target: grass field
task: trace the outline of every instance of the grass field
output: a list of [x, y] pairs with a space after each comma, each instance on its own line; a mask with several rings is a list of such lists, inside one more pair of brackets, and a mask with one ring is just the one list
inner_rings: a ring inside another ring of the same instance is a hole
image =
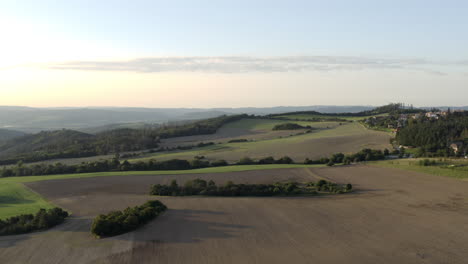
[[[396, 168], [410, 171], [414, 171], [439, 176], [450, 177], [460, 179], [468, 179], [468, 160], [463, 159], [453, 160], [446, 160], [446, 163], [454, 165], [452, 166], [448, 165], [438, 166], [439, 165], [431, 166], [423, 166], [419, 165], [419, 161], [423, 159], [400, 159], [396, 160], [387, 160], [368, 163], [375, 166], [392, 168]], [[433, 159], [437, 161], [440, 159]]]
[[[192, 149], [187, 151], [180, 151], [160, 152], [129, 160], [132, 161], [137, 161], [153, 159], [164, 160], [176, 158], [183, 159], [192, 159], [194, 156], [201, 155], [205, 156], [208, 160], [224, 159], [230, 162], [236, 162], [241, 158], [247, 156], [258, 159], [263, 157], [272, 156], [278, 158], [285, 155], [289, 156], [298, 162], [302, 162], [306, 158], [316, 159], [328, 156], [336, 152], [351, 153], [356, 152], [364, 148], [372, 148], [377, 149], [392, 148], [389, 143], [390, 135], [384, 132], [374, 131], [367, 129], [357, 122], [340, 124], [339, 122], [311, 122], [307, 123], [298, 122], [304, 125], [309, 124], [314, 127], [321, 126], [321, 129], [312, 132], [304, 134], [297, 131], [282, 131], [284, 136], [274, 138], [238, 143], [223, 143], [201, 148]], [[228, 125], [259, 131], [263, 129], [270, 131], [273, 126], [278, 123], [276, 120], [268, 120], [259, 122], [253, 118], [252, 120], [243, 120]]]
[[36, 176], [12, 177], [0, 179], [0, 219], [27, 213], [35, 213], [41, 208], [53, 208], [52, 204], [45, 200], [40, 196], [24, 186], [22, 183], [34, 182], [48, 180], [83, 178], [113, 176], [150, 175], [167, 175], [190, 174], [216, 173], [237, 172], [263, 170], [297, 168], [320, 167], [324, 165], [306, 165], [284, 164], [273, 164], [271, 165], [245, 165], [218, 167], [189, 170], [159, 171], [138, 171], [116, 172], [103, 172], [93, 173], [71, 174], [58, 175]]
[[[162, 140], [162, 147], [174, 147], [186, 145], [195, 145], [201, 142], [207, 142], [226, 143], [234, 139], [246, 139], [252, 141], [258, 141], [274, 139], [291, 136], [290, 135], [304, 132], [308, 129], [294, 130], [280, 130], [274, 131], [272, 130], [275, 125], [291, 122], [291, 121], [267, 119], [251, 119], [248, 118], [229, 123], [220, 128], [215, 134], [191, 136], [172, 138]], [[337, 127], [341, 123], [337, 122], [320, 122], [298, 121], [293, 122], [305, 126], [310, 126], [316, 129], [332, 129]]]
[[[214, 134], [172, 138], [162, 140], [161, 146], [172, 148], [178, 146], [192, 146], [202, 142], [214, 142], [219, 144], [182, 151], [170, 151], [147, 154], [142, 154], [130, 160], [134, 161], [154, 159], [165, 160], [173, 158], [191, 159], [195, 156], [200, 155], [206, 156], [209, 160], [224, 159], [230, 162], [235, 162], [246, 155], [255, 158], [261, 158], [272, 155], [276, 158], [287, 155], [301, 163], [305, 158], [320, 158], [338, 152], [349, 153], [358, 151], [364, 148], [373, 148], [378, 149], [391, 148], [389, 141], [390, 135], [386, 133], [367, 129], [358, 123], [325, 122], [291, 121], [301, 125], [316, 128], [312, 133], [302, 134], [307, 130], [290, 130], [272, 131], [273, 127], [278, 124], [292, 122], [285, 120], [259, 119], [251, 119], [247, 118], [225, 125]], [[104, 159], [110, 159], [113, 155], [104, 155], [92, 157], [49, 160], [37, 163], [54, 163], [58, 162], [69, 165]], [[233, 139], [246, 139], [250, 142], [240, 143], [227, 143]]]
[[53, 205], [45, 200], [39, 195], [31, 190], [20, 183], [10, 182], [0, 182], [0, 219], [2, 219], [22, 214], [35, 213], [41, 208], [49, 209], [53, 207]]

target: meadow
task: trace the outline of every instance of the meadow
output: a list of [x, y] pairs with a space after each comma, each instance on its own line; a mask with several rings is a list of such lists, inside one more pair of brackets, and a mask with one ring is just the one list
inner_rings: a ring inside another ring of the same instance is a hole
[[[271, 131], [274, 125], [281, 123], [288, 122], [275, 120], [259, 121], [254, 119], [252, 120], [243, 120], [228, 124], [226, 128], [222, 128], [219, 134], [226, 133], [235, 129], [241, 129], [252, 134], [256, 133], [256, 139], [250, 138], [246, 136], [238, 136], [235, 138], [245, 138], [251, 140], [247, 142], [233, 143], [226, 142], [234, 138], [230, 137], [221, 139], [219, 137], [215, 142], [221, 143], [210, 146], [192, 149], [184, 151], [168, 151], [155, 153], [141, 157], [137, 157], [128, 161], [136, 161], [153, 159], [164, 160], [176, 158], [183, 159], [191, 159], [195, 156], [205, 156], [208, 160], [224, 159], [230, 162], [235, 162], [246, 156], [257, 159], [269, 156], [277, 158], [284, 156], [288, 156], [292, 158], [297, 162], [302, 162], [305, 158], [316, 159], [329, 156], [334, 153], [340, 152], [345, 153], [354, 153], [364, 148], [383, 149], [392, 147], [389, 143], [390, 135], [386, 133], [367, 129], [362, 125], [358, 123], [320, 122], [296, 122], [301, 125], [309, 125], [318, 129], [305, 134], [305, 131], [278, 131], [283, 134], [272, 138], [260, 138], [260, 135], [270, 135], [276, 131]], [[198, 141], [192, 138], [190, 142], [195, 145]], [[205, 140], [209, 141], [207, 137]]]
[[3, 219], [23, 214], [32, 214], [37, 212], [40, 208], [49, 209], [55, 207], [43, 198], [38, 194], [23, 185], [24, 184], [13, 182], [4, 182], [0, 180], [0, 219]]
[[450, 177], [460, 179], [468, 179], [468, 159], [447, 159], [439, 158], [427, 159], [430, 160], [434, 160], [437, 165], [423, 166], [419, 162], [425, 159], [421, 158], [417, 159], [403, 159], [391, 160], [377, 161], [371, 162], [368, 164], [375, 166], [391, 168], [395, 168], [405, 170], [419, 172], [439, 176]]

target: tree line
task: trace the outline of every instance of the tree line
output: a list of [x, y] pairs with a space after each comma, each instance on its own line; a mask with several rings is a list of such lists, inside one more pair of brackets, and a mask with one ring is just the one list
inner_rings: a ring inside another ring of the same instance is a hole
[[[97, 172], [126, 171], [150, 171], [173, 170], [185, 170], [235, 165], [254, 165], [277, 164], [296, 164], [292, 158], [286, 156], [276, 159], [272, 156], [263, 158], [256, 160], [249, 157], [243, 157], [238, 162], [230, 164], [225, 160], [217, 160], [211, 161], [207, 160], [202, 156], [197, 156], [191, 160], [173, 159], [162, 161], [157, 161], [153, 159], [146, 161], [139, 161], [131, 163], [125, 159], [122, 163], [119, 159], [119, 155], [116, 155], [113, 159], [88, 162], [84, 162], [76, 165], [68, 165], [60, 163], [52, 164], [42, 164], [26, 165], [22, 162], [18, 162], [14, 167], [3, 167], [0, 171], [0, 177], [25, 176], [53, 175], [60, 174], [90, 173]], [[338, 163], [342, 163], [346, 165], [355, 162], [379, 160], [385, 159], [385, 156], [391, 154], [387, 149], [382, 152], [381, 150], [364, 149], [354, 154], [346, 155], [342, 153], [336, 153], [327, 158], [322, 158], [315, 160], [307, 159], [301, 164], [326, 164], [330, 166]]]
[[187, 181], [183, 186], [179, 186], [176, 180], [172, 180], [169, 185], [156, 184], [151, 186], [150, 191], [150, 195], [169, 196], [188, 196], [195, 195], [218, 196], [270, 196], [305, 195], [311, 195], [320, 193], [344, 193], [352, 191], [352, 184], [340, 185], [332, 182], [321, 180], [315, 183], [313, 182], [302, 184], [295, 182], [286, 182], [284, 183], [278, 182], [274, 184], [235, 184], [231, 181], [228, 181], [224, 186], [217, 186], [213, 180], [208, 181], [198, 178], [196, 179]]
[[17, 216], [11, 217], [5, 220], [0, 220], [0, 235], [7, 235], [22, 234], [47, 229], [62, 223], [69, 214], [65, 211], [60, 208], [55, 208], [46, 210], [41, 208], [35, 215], [31, 214], [25, 214]]
[[272, 130], [291, 130], [308, 129], [312, 129], [312, 127], [308, 125], [307, 126], [303, 126], [295, 123], [281, 123], [283, 124], [278, 124], [273, 127]]
[[157, 200], [151, 200], [153, 201], [148, 201], [142, 205], [131, 208], [129, 207], [122, 211], [113, 211], [107, 214], [98, 215], [93, 221], [91, 228], [91, 232], [98, 237], [109, 237], [125, 233], [136, 229], [154, 219], [168, 208], [161, 202]]
[[303, 164], [326, 164], [331, 166], [337, 163], [342, 163], [348, 165], [354, 162], [354, 163], [366, 161], [370, 161], [383, 160], [386, 156], [390, 155], [390, 151], [386, 148], [384, 151], [372, 149], [367, 149], [367, 148], [355, 153], [346, 155], [342, 153], [337, 153], [333, 154], [328, 158], [321, 158], [317, 160], [306, 159]]

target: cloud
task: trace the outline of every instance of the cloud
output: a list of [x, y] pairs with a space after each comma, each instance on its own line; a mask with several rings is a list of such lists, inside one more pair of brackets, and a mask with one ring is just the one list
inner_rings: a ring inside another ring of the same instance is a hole
[[220, 73], [236, 73], [259, 72], [271, 73], [284, 72], [321, 71], [354, 70], [377, 69], [405, 69], [421, 71], [431, 74], [443, 75], [446, 73], [430, 68], [434, 66], [442, 66], [453, 65], [462, 67], [467, 65], [468, 61], [446, 62], [436, 62], [418, 58], [395, 59], [381, 58], [351, 57], [353, 56], [293, 56], [271, 57], [231, 56], [207, 56], [205, 57], [197, 56], [191, 57], [158, 57], [136, 58], [131, 60], [119, 61], [74, 61], [45, 66], [50, 69], [69, 70], [112, 71], [123, 71], [147, 73], [170, 72], [197, 72]]

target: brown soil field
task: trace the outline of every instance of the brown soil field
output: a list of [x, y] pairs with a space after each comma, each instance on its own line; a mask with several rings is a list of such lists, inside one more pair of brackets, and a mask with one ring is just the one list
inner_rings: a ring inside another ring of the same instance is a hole
[[[465, 263], [468, 256], [468, 182], [394, 169], [357, 165], [343, 167], [269, 170], [214, 174], [139, 176], [122, 176], [42, 181], [26, 184], [31, 188], [58, 205], [73, 212], [73, 216], [63, 224], [48, 231], [16, 236], [0, 237], [0, 263], [350, 263]], [[197, 177], [215, 180], [218, 184], [230, 180], [235, 182], [266, 183], [284, 180], [309, 181], [324, 178], [341, 183], [351, 182], [357, 190], [351, 194], [310, 197], [271, 197], [267, 198], [249, 197], [232, 198], [210, 197], [159, 197], [170, 209], [157, 219], [136, 231], [111, 238], [94, 239], [89, 232], [91, 219], [97, 214], [140, 204], [155, 197], [146, 195], [152, 183], [168, 183], [172, 178], [180, 182]]]

